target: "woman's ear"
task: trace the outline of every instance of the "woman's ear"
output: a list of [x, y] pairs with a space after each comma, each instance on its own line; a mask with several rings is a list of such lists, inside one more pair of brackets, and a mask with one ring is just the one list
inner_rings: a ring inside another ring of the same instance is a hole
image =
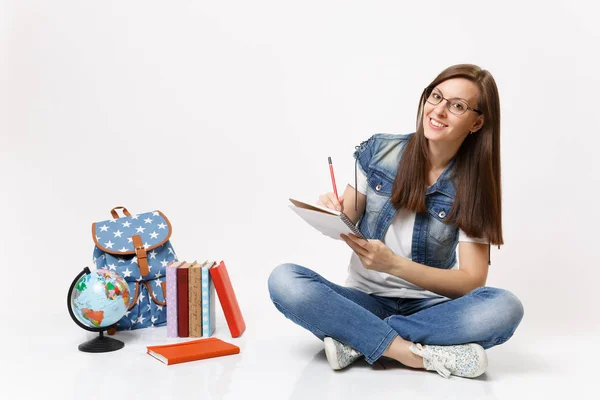
[[482, 115], [480, 115], [474, 123], [471, 128], [470, 131], [474, 133], [481, 129], [484, 124], [484, 116]]

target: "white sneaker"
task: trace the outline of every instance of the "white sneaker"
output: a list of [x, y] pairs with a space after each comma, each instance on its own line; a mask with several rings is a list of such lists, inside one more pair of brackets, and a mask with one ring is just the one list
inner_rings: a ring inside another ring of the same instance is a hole
[[325, 351], [330, 367], [334, 370], [339, 370], [348, 366], [363, 355], [349, 346], [342, 343], [330, 337], [324, 337], [324, 343]]
[[444, 377], [449, 378], [451, 374], [457, 376], [471, 378], [476, 377], [484, 373], [488, 363], [486, 354], [484, 350], [480, 345], [472, 343], [470, 344], [447, 346], [422, 345], [418, 343], [409, 347], [411, 352], [422, 357], [425, 369], [432, 371], [434, 370]]

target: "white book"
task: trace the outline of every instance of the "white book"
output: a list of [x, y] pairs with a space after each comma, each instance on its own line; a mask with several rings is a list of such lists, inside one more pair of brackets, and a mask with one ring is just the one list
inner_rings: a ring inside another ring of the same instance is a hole
[[314, 204], [306, 203], [295, 199], [289, 198], [293, 205], [288, 205], [294, 212], [310, 225], [325, 235], [335, 239], [342, 240], [339, 234], [345, 234], [347, 235], [351, 233], [363, 239], [364, 237], [355, 225], [344, 213]]
[[202, 337], [211, 337], [215, 330], [215, 289], [210, 274], [210, 268], [216, 265], [217, 262], [211, 261], [204, 264], [201, 269], [202, 293]]

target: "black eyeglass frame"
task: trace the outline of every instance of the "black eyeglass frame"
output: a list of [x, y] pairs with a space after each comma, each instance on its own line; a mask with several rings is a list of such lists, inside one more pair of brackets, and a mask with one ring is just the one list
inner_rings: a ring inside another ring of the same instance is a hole
[[[428, 99], [430, 95], [436, 88], [430, 87], [426, 87], [424, 90], [425, 95], [426, 93], [425, 100], [426, 102], [433, 105], [437, 105], [443, 101], [444, 100], [446, 100], [446, 107], [448, 111], [456, 115], [462, 115], [467, 112], [466, 111], [461, 114], [457, 114], [451, 111], [450, 106], [450, 100], [459, 100], [464, 101], [467, 105], [466, 107], [468, 111], [469, 110], [473, 111], [481, 115], [483, 112], [479, 110], [473, 108], [469, 106], [467, 101], [465, 99], [457, 98], [451, 98], [449, 99], [444, 97], [439, 89], [437, 89], [442, 99], [438, 103], [434, 104], [428, 101]], [[432, 92], [427, 95], [427, 94], [428, 89]]]

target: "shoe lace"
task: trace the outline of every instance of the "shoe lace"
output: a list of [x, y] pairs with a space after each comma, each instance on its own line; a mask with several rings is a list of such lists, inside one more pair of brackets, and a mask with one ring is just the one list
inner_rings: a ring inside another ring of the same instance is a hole
[[447, 366], [453, 366], [456, 361], [455, 355], [446, 352], [440, 351], [433, 352], [428, 348], [424, 348], [419, 342], [415, 345], [411, 345], [409, 348], [413, 353], [420, 356], [424, 359], [428, 360], [436, 371], [445, 378], [450, 378], [451, 373]]
[[343, 353], [348, 356], [351, 357], [357, 357], [361, 355], [361, 353], [349, 346], [340, 342], [341, 348], [343, 349]]
[[352, 348], [350, 350], [350, 355], [353, 357], [357, 357], [361, 355], [361, 353], [356, 350]]

